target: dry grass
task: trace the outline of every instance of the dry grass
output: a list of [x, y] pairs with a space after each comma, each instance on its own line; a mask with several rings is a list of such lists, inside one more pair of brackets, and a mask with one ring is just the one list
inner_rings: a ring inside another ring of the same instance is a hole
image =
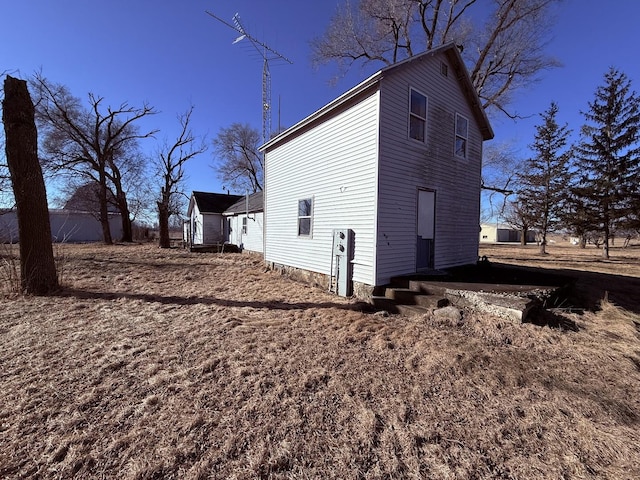
[[451, 323], [431, 317], [382, 317], [357, 311], [354, 304], [264, 270], [260, 259], [247, 255], [188, 254], [178, 250], [161, 250], [148, 246], [64, 246], [66, 290], [57, 297], [5, 297], [0, 299], [0, 468], [1, 478], [67, 478], [372, 479], [591, 478], [640, 479], [640, 341], [638, 312], [627, 311], [605, 302], [598, 313], [571, 317], [580, 327], [577, 332], [512, 324], [466, 312], [462, 321]]

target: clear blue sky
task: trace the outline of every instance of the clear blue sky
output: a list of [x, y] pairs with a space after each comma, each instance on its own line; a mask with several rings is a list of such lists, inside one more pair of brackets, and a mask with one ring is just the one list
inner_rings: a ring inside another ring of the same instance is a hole
[[[313, 70], [310, 59], [309, 41], [324, 31], [340, 0], [173, 0], [113, 0], [98, 2], [83, 0], [0, 0], [0, 70], [24, 77], [40, 69], [50, 80], [67, 85], [75, 95], [85, 99], [88, 92], [99, 94], [114, 106], [126, 101], [135, 106], [146, 101], [162, 113], [148, 119], [148, 128], [160, 128], [158, 140], [174, 138], [178, 127], [176, 115], [195, 105], [193, 131], [211, 140], [221, 128], [236, 122], [249, 123], [261, 131], [261, 94], [262, 60], [245, 42], [232, 45], [236, 33], [205, 13], [206, 9], [230, 22], [234, 13], [239, 13], [248, 31], [293, 61], [293, 65], [276, 62], [271, 63], [273, 112], [272, 127], [278, 126], [278, 99], [281, 99], [280, 119], [283, 126], [292, 125], [353, 86], [373, 71], [356, 69], [336, 84], [330, 84], [334, 71], [331, 66]], [[493, 119], [497, 142], [512, 142], [524, 157], [541, 114], [553, 100], [559, 104], [559, 119], [577, 131], [583, 121], [581, 115], [610, 66], [616, 66], [630, 77], [636, 91], [640, 91], [640, 64], [637, 51], [637, 24], [640, 19], [640, 3], [636, 0], [566, 0], [558, 10], [553, 39], [547, 48], [564, 66], [544, 73], [541, 82], [520, 93], [513, 106], [520, 115], [532, 117], [518, 122], [503, 118]], [[188, 190], [221, 191], [222, 186], [211, 166], [213, 162], [211, 149], [189, 165]], [[143, 146], [151, 153], [157, 147], [157, 142], [149, 139]]]

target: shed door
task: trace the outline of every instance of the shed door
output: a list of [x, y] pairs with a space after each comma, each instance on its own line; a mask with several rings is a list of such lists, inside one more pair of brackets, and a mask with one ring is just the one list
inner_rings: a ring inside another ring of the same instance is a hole
[[418, 270], [434, 268], [435, 207], [435, 191], [418, 190], [417, 232], [416, 269]]

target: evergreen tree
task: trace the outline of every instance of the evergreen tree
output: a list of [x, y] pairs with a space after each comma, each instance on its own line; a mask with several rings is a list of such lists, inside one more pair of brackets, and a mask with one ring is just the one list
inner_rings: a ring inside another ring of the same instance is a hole
[[631, 213], [633, 206], [632, 200], [637, 193], [640, 171], [638, 139], [640, 134], [640, 100], [632, 89], [628, 76], [612, 67], [605, 75], [605, 84], [597, 88], [594, 101], [589, 103], [589, 111], [583, 113], [587, 123], [581, 128], [581, 138], [576, 148], [576, 170], [578, 174], [577, 183], [573, 190], [577, 197], [577, 201], [595, 208], [589, 208], [585, 213], [590, 217], [586, 223], [592, 224], [603, 237], [603, 258], [609, 258], [609, 245], [616, 228], [624, 223]]
[[552, 102], [548, 110], [541, 114], [542, 123], [536, 127], [536, 132], [533, 143], [530, 147], [534, 153], [533, 157], [525, 161], [522, 172], [518, 175], [519, 187], [518, 197], [520, 208], [527, 212], [529, 218], [533, 219], [533, 227], [538, 229], [540, 241], [540, 254], [546, 253], [547, 237], [548, 233], [555, 230], [559, 224], [569, 181], [569, 162], [570, 154], [567, 144], [570, 131], [566, 125], [558, 125], [556, 118], [559, 109], [556, 103]]

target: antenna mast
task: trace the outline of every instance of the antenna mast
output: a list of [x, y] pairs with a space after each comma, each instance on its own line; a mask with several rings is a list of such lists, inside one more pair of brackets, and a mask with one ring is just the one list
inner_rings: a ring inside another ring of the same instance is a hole
[[262, 85], [262, 138], [263, 144], [269, 140], [271, 133], [271, 76], [269, 68], [269, 61], [274, 60], [282, 60], [290, 64], [294, 63], [278, 52], [248, 33], [241, 23], [238, 12], [233, 17], [233, 24], [230, 24], [209, 11], [204, 11], [209, 15], [240, 34], [231, 44], [235, 44], [245, 39], [249, 40], [263, 60]]

